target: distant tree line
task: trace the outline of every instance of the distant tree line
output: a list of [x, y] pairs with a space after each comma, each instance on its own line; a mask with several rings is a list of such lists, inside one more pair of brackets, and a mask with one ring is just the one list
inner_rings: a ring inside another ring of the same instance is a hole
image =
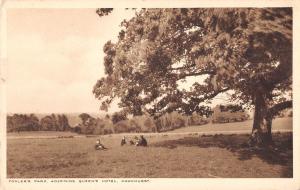
[[116, 112], [110, 116], [108, 114], [103, 118], [95, 118], [86, 113], [83, 113], [78, 116], [81, 118], [81, 123], [74, 127], [72, 131], [82, 134], [89, 134], [98, 135], [102, 134], [123, 133], [130, 133], [161, 132], [173, 130], [178, 128], [185, 127], [189, 125], [202, 125], [208, 123], [208, 118], [202, 116], [196, 113], [189, 116], [176, 112], [167, 113], [157, 119], [149, 115], [141, 115], [129, 117], [126, 112], [120, 111], [122, 112]]
[[11, 116], [7, 115], [7, 132], [11, 132], [30, 131], [70, 131], [71, 128], [69, 124], [68, 119], [65, 114], [54, 114], [48, 115], [44, 117], [39, 120], [38, 117], [33, 114], [15, 114]]
[[[213, 110], [211, 110], [209, 115], [202, 115], [196, 112], [189, 115], [183, 114], [176, 111], [166, 113], [161, 116], [156, 118], [151, 116], [147, 114], [142, 115], [130, 116], [124, 111], [115, 112], [111, 115], [107, 115], [103, 118], [95, 118], [90, 115], [86, 113], [83, 113], [78, 116], [81, 118], [81, 123], [72, 129], [72, 131], [83, 134], [92, 134], [97, 135], [117, 133], [134, 133], [161, 132], [170, 131], [175, 129], [193, 125], [198, 125], [198, 126], [206, 124], [211, 121], [214, 123], [218, 123], [239, 122], [244, 121], [249, 119], [249, 113], [239, 105], [230, 104], [226, 105], [220, 105], [216, 106]], [[291, 111], [284, 115], [291, 117], [292, 115]]]
[[64, 114], [53, 114], [44, 116], [40, 120], [35, 114], [16, 114], [7, 116], [7, 132], [36, 131], [69, 131], [81, 134], [90, 134], [99, 135], [116, 133], [145, 132], [161, 132], [168, 131], [183, 127], [190, 125], [202, 125], [208, 123], [209, 121], [208, 117], [202, 115], [197, 113], [196, 112], [190, 115], [184, 115], [178, 112], [174, 112], [166, 113], [160, 117], [156, 118], [146, 114], [129, 117], [127, 112], [121, 111], [120, 112], [116, 112], [111, 115], [107, 115], [102, 118], [95, 118], [86, 113], [82, 113], [78, 116], [81, 120], [81, 122], [75, 126], [70, 126], [67, 116]]
[[98, 134], [96, 135], [105, 134], [110, 134], [114, 132], [112, 126], [113, 124], [109, 117], [106, 117], [102, 119], [100, 118], [95, 118], [86, 113], [83, 113], [78, 116], [81, 118], [81, 123], [76, 126], [71, 130], [74, 132], [76, 132], [82, 134]]
[[[168, 131], [183, 127], [194, 125], [203, 125], [213, 120], [214, 123], [224, 123], [226, 119], [234, 117], [236, 119], [229, 122], [242, 121], [249, 118], [245, 110], [240, 107], [232, 105], [226, 106], [222, 105], [222, 108], [217, 106], [217, 110], [221, 109], [224, 111], [215, 113], [215, 108], [209, 116], [199, 114], [195, 112], [189, 115], [185, 115], [176, 111], [168, 113], [166, 113], [160, 117], [156, 118], [146, 114], [137, 116], [129, 116], [125, 111], [116, 112], [111, 115], [107, 115], [102, 118], [94, 117], [86, 113], [82, 113], [78, 116], [81, 120], [81, 122], [75, 126], [70, 126], [67, 116], [64, 114], [53, 114], [44, 116], [39, 121], [38, 117], [33, 114], [15, 114], [7, 117], [7, 132], [34, 131], [69, 131], [81, 134], [102, 135], [116, 133], [128, 133], [135, 132], [133, 133], [146, 132], [161, 132]], [[292, 110], [287, 110], [284, 115], [292, 117]], [[218, 121], [213, 119], [218, 116]], [[230, 112], [234, 109], [233, 113]], [[226, 118], [222, 120], [221, 118]]]

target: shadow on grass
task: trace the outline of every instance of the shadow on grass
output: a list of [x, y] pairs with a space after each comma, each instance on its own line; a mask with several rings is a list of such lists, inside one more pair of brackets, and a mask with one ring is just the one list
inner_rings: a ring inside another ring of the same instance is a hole
[[[264, 161], [270, 164], [276, 164], [286, 166], [291, 166], [292, 169], [293, 148], [292, 141], [292, 133], [277, 133], [273, 135], [275, 145], [271, 149], [270, 147], [264, 148], [252, 148], [247, 145], [247, 141], [250, 135], [203, 135], [199, 137], [185, 137], [180, 139], [172, 140], [168, 140], [152, 144], [149, 146], [156, 147], [161, 147], [173, 149], [179, 146], [184, 146], [189, 147], [196, 146], [202, 148], [214, 147], [223, 148], [235, 153], [238, 155], [238, 159], [242, 160], [246, 160], [250, 159], [254, 156], [258, 157]], [[292, 173], [290, 168], [286, 173]], [[287, 176], [291, 175], [284, 175]]]

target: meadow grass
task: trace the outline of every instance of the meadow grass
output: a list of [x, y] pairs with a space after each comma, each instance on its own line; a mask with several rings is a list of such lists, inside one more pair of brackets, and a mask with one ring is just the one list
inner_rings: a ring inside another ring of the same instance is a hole
[[102, 142], [109, 149], [105, 151], [98, 151], [94, 150], [94, 145], [97, 137], [86, 138], [48, 139], [8, 139], [7, 144], [7, 174], [9, 178], [118, 178], [180, 178], [243, 177], [292, 177], [292, 133], [278, 133], [274, 134], [277, 150], [271, 151], [251, 150], [243, 147], [243, 143], [247, 141], [248, 135], [212, 135], [198, 136], [190, 133], [194, 135], [181, 136], [183, 135], [173, 135], [159, 136], [152, 135], [147, 137], [149, 147], [120, 146], [121, 136], [113, 135], [109, 135], [102, 137]]

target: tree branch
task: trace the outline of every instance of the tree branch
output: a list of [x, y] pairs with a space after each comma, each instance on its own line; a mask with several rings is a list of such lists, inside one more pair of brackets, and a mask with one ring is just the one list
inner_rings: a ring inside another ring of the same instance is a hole
[[172, 68], [169, 70], [173, 71], [185, 69], [191, 68], [195, 66], [196, 65], [194, 62], [194, 64], [186, 66], [178, 67]]
[[291, 99], [290, 101], [287, 101], [279, 103], [270, 108], [269, 107], [268, 114], [269, 116], [273, 116], [277, 114], [278, 114], [278, 112], [288, 108], [291, 108], [293, 103]]
[[216, 71], [212, 71], [208, 70], [209, 71], [204, 71], [192, 73], [179, 74], [178, 77], [179, 75], [178, 79], [182, 79], [190, 76], [197, 76], [209, 74], [210, 75], [215, 75], [216, 73]]
[[207, 95], [202, 98], [197, 98], [197, 102], [199, 102], [199, 103], [209, 99], [211, 99], [218, 95], [219, 94], [229, 90], [231, 88], [227, 87], [226, 88], [218, 90], [219, 91], [216, 91], [211, 94]]

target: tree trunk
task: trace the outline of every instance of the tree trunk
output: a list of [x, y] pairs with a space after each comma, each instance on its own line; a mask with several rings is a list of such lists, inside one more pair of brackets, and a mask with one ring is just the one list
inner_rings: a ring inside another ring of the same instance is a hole
[[268, 113], [267, 101], [266, 96], [258, 91], [256, 94], [255, 99], [255, 106], [254, 119], [253, 124], [252, 133], [249, 140], [249, 144], [252, 146], [264, 146], [268, 145], [272, 143], [272, 134], [271, 130], [272, 126], [272, 118]]
[[267, 115], [266, 120], [266, 124], [267, 130], [265, 140], [265, 144], [273, 144], [272, 133], [272, 117]]

